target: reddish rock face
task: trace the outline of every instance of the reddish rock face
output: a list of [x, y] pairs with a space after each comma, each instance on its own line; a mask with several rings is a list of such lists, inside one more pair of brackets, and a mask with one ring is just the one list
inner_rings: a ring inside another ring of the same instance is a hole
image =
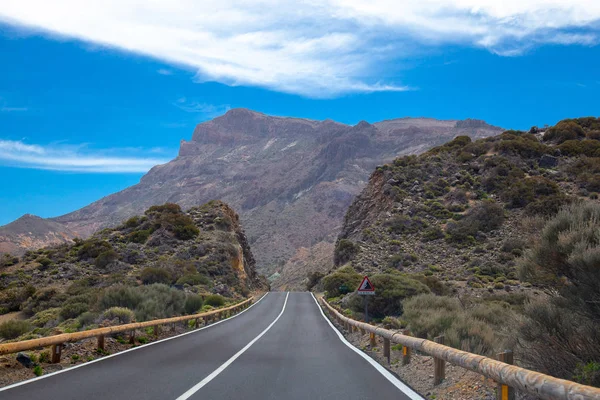
[[375, 167], [400, 155], [418, 153], [447, 141], [458, 135], [469, 135], [476, 138], [500, 134], [501, 129], [485, 124], [469, 124], [457, 129], [457, 121], [441, 121], [423, 118], [390, 120], [372, 124], [363, 121], [352, 127], [329, 120], [317, 121], [295, 118], [274, 117], [244, 109], [233, 109], [222, 116], [196, 126], [191, 141], [182, 141], [179, 156], [167, 164], [155, 166], [134, 186], [104, 198], [82, 209], [53, 220], [84, 237], [103, 227], [114, 226], [126, 218], [142, 212], [151, 205], [172, 202], [178, 203], [185, 209], [215, 199], [226, 201], [239, 211], [255, 256], [259, 271], [268, 274], [278, 270], [302, 247], [310, 247], [322, 241], [332, 243], [338, 233], [347, 207], [364, 186]]

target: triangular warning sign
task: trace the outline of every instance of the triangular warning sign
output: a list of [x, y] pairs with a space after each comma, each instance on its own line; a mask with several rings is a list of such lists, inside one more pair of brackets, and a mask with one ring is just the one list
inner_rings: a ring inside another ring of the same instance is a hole
[[374, 292], [375, 290], [373, 286], [367, 276], [365, 276], [359, 286], [358, 291], [361, 292]]

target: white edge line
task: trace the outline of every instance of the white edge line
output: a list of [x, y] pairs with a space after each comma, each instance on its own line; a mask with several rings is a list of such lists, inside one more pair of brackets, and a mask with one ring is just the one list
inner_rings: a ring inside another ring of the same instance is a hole
[[234, 355], [228, 360], [197, 384], [181, 395], [175, 400], [185, 400], [189, 398], [215, 378], [246, 351], [257, 341], [270, 330], [273, 325], [277, 322], [284, 313], [287, 302], [289, 296], [289, 292], [287, 292], [283, 306], [282, 310], [273, 322], [264, 330], [243, 348]]
[[2, 392], [13, 388], [27, 384], [56, 375], [74, 370], [75, 369], [83, 367], [118, 356], [137, 350], [160, 343], [195, 333], [214, 326], [241, 315], [253, 307], [266, 297], [269, 292], [267, 292], [256, 302], [246, 309], [239, 313], [227, 318], [206, 326], [181, 334], [138, 346], [116, 353], [84, 363], [70, 367], [44, 375], [16, 383], [0, 388], [0, 392]]
[[343, 343], [358, 354], [370, 364], [388, 380], [402, 392], [412, 400], [424, 400], [424, 398], [409, 387], [392, 374], [384, 367], [363, 352], [358, 349], [352, 344], [346, 340], [346, 339], [325, 315], [313, 293], [311, 294], [321, 314]]

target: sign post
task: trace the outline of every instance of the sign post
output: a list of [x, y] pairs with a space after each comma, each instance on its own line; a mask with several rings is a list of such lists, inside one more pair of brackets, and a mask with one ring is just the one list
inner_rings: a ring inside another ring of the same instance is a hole
[[358, 288], [357, 293], [358, 291], [358, 295], [366, 296], [368, 296], [364, 298], [365, 310], [365, 323], [368, 323], [368, 300], [370, 295], [375, 295], [375, 291], [374, 287], [367, 276], [365, 276], [362, 281]]

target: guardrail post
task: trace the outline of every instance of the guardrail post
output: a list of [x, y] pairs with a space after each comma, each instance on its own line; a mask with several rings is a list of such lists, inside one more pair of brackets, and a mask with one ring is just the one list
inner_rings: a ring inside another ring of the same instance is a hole
[[58, 344], [52, 345], [51, 350], [52, 352], [51, 363], [59, 363], [61, 358], [62, 347], [62, 343]]
[[[514, 388], [498, 383], [496, 396], [497, 400], [515, 400], [515, 393]], [[512, 365], [514, 361], [513, 358], [513, 351], [505, 351], [497, 355], [499, 361]]]
[[204, 326], [208, 326], [209, 324], [209, 316], [204, 316], [203, 318], [204, 324]]
[[388, 364], [390, 364], [391, 359], [390, 344], [390, 339], [388, 339], [384, 337], [383, 342], [383, 349], [384, 357], [388, 358], [387, 359]]
[[160, 332], [160, 327], [159, 325], [155, 325], [154, 328], [154, 334], [157, 338], [159, 336]]
[[195, 329], [198, 329], [199, 327], [199, 318], [196, 318], [195, 321]]
[[[445, 378], [445, 360], [436, 358], [434, 358], [434, 385], [438, 385], [438, 384], [442, 383]], [[439, 336], [434, 338], [435, 342], [443, 345], [445, 341], [444, 335]]]
[[370, 344], [371, 348], [377, 347], [376, 346], [376, 340], [375, 333], [371, 332], [370, 333]]
[[129, 343], [131, 344], [135, 344], [135, 330], [131, 330], [133, 331], [130, 331], [129, 339]]
[[[411, 349], [408, 347], [403, 345], [402, 351], [403, 353], [402, 365], [407, 365], [410, 363], [411, 357]], [[406, 329], [402, 331], [402, 334], [406, 336], [411, 336], [411, 334], [410, 330]]]
[[101, 350], [105, 350], [105, 336], [103, 335], [99, 335], [97, 341], [97, 348]]

